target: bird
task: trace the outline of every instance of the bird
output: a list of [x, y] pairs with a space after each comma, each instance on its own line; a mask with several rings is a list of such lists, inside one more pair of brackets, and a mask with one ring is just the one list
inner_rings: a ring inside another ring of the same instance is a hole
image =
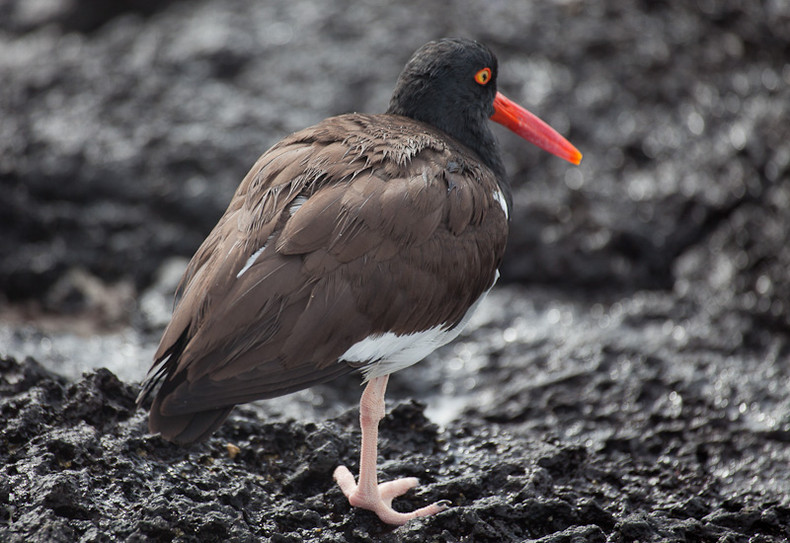
[[360, 400], [361, 445], [358, 481], [347, 467], [338, 465], [333, 476], [351, 506], [371, 510], [386, 524], [401, 525], [414, 518], [435, 514], [451, 505], [446, 499], [404, 514], [392, 508], [392, 500], [419, 484], [413, 476], [379, 484], [377, 472], [378, 425], [385, 413], [385, 393], [389, 375], [414, 364], [458, 336], [497, 279], [506, 244], [512, 205], [512, 192], [489, 120], [499, 123], [535, 145], [576, 165], [582, 154], [555, 130], [497, 90], [498, 60], [488, 46], [467, 38], [444, 38], [427, 43], [414, 53], [399, 76], [385, 114], [348, 113], [332, 117], [281, 139], [257, 160], [240, 184], [221, 218], [191, 259], [176, 290], [174, 309], [138, 398], [138, 407], [150, 396], [149, 431], [180, 445], [205, 440], [224, 422], [235, 405], [280, 396], [359, 371], [366, 384]]

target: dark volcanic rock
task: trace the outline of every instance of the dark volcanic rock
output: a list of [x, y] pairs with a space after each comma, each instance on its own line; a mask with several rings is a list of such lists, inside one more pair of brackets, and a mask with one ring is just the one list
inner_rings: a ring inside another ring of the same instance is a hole
[[[0, 520], [1, 541], [614, 541], [786, 541], [790, 536], [790, 127], [790, 4], [783, 2], [702, 1], [620, 2], [411, 2], [293, 1], [101, 2], [11, 0], [0, 5]], [[346, 111], [383, 111], [401, 64], [426, 40], [460, 34], [487, 42], [500, 57], [500, 88], [565, 133], [586, 156], [576, 169], [501, 131], [505, 160], [516, 187], [510, 250], [502, 271], [508, 285], [491, 294], [471, 329], [456, 342], [390, 380], [391, 412], [382, 424], [382, 477], [419, 476], [423, 485], [395, 502], [403, 509], [449, 498], [452, 509], [392, 530], [364, 511], [352, 511], [330, 478], [338, 463], [357, 469], [359, 376], [353, 376], [283, 399], [240, 407], [212, 439], [192, 448], [178, 448], [146, 434], [144, 414], [133, 409], [136, 388], [165, 323], [179, 272], [226, 206], [237, 184], [260, 153], [288, 133]]]
[[[424, 417], [422, 404], [399, 403], [382, 422], [381, 477], [418, 476], [422, 483], [418, 490], [397, 501], [404, 509], [448, 497], [454, 506], [436, 517], [417, 520], [395, 530], [384, 527], [371, 513], [352, 510], [331, 480], [331, 471], [341, 461], [356, 468], [358, 434], [354, 412], [320, 423], [290, 420], [261, 423], [254, 407], [244, 407], [205, 444], [183, 449], [144, 434], [144, 415], [132, 409], [135, 391], [102, 369], [69, 386], [40, 369], [40, 377], [1, 401], [0, 412], [8, 426], [0, 434], [0, 453], [4, 474], [0, 495], [3, 541], [84, 541], [107, 540], [152, 541], [429, 541], [589, 541], [714, 540], [758, 536], [760, 541], [779, 541], [790, 536], [790, 506], [775, 486], [788, 460], [787, 431], [768, 437], [726, 420], [698, 427], [710, 414], [698, 409], [694, 417], [662, 417], [655, 402], [644, 410], [655, 420], [655, 430], [643, 433], [628, 428], [598, 442], [592, 438], [584, 445], [573, 445], [522, 425], [487, 423], [471, 416], [440, 431]], [[7, 381], [25, 370], [12, 360], [4, 361], [2, 379]], [[34, 427], [36, 431], [19, 439], [18, 427]], [[563, 407], [558, 403], [546, 407], [547, 415]]]

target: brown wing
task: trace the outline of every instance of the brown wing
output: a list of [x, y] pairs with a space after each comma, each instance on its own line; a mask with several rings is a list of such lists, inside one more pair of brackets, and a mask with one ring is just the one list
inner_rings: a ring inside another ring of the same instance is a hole
[[450, 326], [460, 321], [470, 305], [491, 285], [505, 246], [506, 217], [499, 207], [491, 208], [491, 193], [498, 188], [492, 172], [479, 166], [471, 152], [453, 144], [425, 125], [401, 117], [349, 115], [331, 119], [291, 136], [264, 154], [243, 181], [225, 214], [191, 261], [179, 288], [180, 299], [155, 357], [157, 361], [144, 393], [160, 378], [165, 378], [151, 411], [151, 429], [180, 442], [206, 437], [220, 424], [234, 404], [286, 394], [351, 371], [355, 367], [337, 360], [349, 347], [374, 333], [407, 334], [444, 324]]

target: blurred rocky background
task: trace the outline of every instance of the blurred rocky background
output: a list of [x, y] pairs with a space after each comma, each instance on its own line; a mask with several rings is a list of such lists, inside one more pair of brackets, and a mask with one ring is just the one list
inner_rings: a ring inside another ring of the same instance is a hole
[[[0, 453], [0, 539], [12, 541], [208, 540], [337, 541], [783, 541], [790, 537], [790, 29], [790, 4], [782, 0], [548, 1], [354, 2], [349, 0], [299, 1], [3, 0], [0, 4]], [[182, 450], [145, 434], [144, 414], [133, 410], [133, 397], [170, 312], [172, 291], [189, 257], [221, 215], [239, 181], [260, 154], [283, 136], [339, 112], [383, 112], [402, 64], [424, 42], [445, 35], [483, 40], [500, 56], [499, 88], [565, 134], [585, 155], [577, 169], [496, 128], [516, 191], [510, 245], [501, 283], [463, 338], [393, 378], [384, 467], [387, 476], [419, 475], [425, 486], [401, 502], [404, 508], [447, 497], [455, 507], [391, 532], [364, 512], [351, 512], [330, 479], [337, 462], [355, 466], [357, 377], [278, 400], [244, 407], [206, 444]], [[231, 457], [223, 446], [228, 440], [242, 447], [242, 455]]]

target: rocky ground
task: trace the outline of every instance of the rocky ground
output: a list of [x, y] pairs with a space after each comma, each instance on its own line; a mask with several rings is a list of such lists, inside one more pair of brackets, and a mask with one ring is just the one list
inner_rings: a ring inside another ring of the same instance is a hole
[[[776, 542], [790, 539], [790, 8], [783, 2], [454, 1], [445, 3], [320, 1], [91, 2], [10, 0], [0, 4], [0, 466], [0, 541], [542, 541], [679, 541]], [[258, 155], [285, 134], [338, 112], [383, 110], [400, 67], [418, 45], [445, 34], [474, 37], [489, 44], [500, 56], [500, 89], [566, 134], [586, 156], [580, 168], [571, 167], [499, 131], [516, 192], [510, 249], [502, 281], [462, 338], [392, 378], [380, 450], [383, 478], [416, 475], [423, 484], [395, 504], [404, 510], [445, 498], [454, 504], [447, 512], [391, 530], [366, 512], [352, 511], [330, 478], [337, 463], [357, 469], [359, 377], [355, 376], [280, 399], [239, 407], [217, 434], [204, 444], [183, 449], [146, 434], [144, 412], [134, 410], [134, 397], [168, 315], [172, 290], [187, 259], [221, 214], [234, 188]]]

